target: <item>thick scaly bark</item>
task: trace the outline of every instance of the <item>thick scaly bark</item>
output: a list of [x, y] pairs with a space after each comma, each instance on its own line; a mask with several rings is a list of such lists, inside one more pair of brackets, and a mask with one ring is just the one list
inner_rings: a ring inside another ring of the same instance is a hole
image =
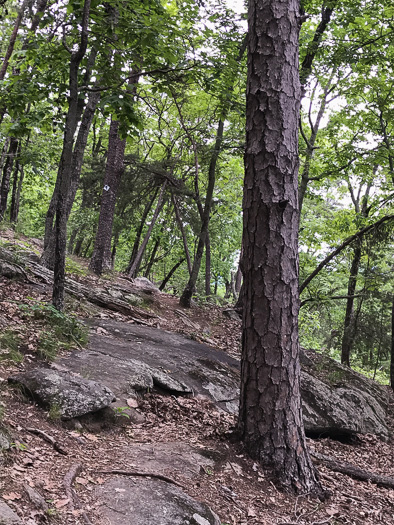
[[100, 276], [103, 272], [112, 270], [111, 242], [112, 234], [112, 228], [117, 194], [121, 178], [124, 171], [124, 156], [126, 140], [119, 137], [119, 121], [112, 120], [110, 128], [109, 136], [108, 155], [102, 193], [99, 220], [94, 249], [89, 268], [89, 269]]
[[298, 69], [299, 4], [298, 0], [281, 0], [273, 1], [249, 0], [249, 23], [247, 108], [244, 199], [243, 261], [244, 287], [243, 336], [239, 430], [248, 453], [270, 471], [283, 488], [298, 493], [308, 493], [322, 496], [323, 492], [306, 445], [301, 409], [299, 347], [297, 318], [299, 306], [298, 285], [298, 201], [297, 197], [299, 104], [301, 94]]

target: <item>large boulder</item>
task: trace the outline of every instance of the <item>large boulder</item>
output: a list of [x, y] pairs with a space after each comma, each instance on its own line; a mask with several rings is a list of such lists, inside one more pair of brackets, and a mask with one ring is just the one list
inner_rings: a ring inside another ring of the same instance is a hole
[[17, 375], [9, 378], [9, 382], [20, 385], [26, 393], [45, 406], [52, 408], [61, 419], [65, 420], [80, 416], [97, 411], [110, 405], [115, 399], [113, 392], [107, 387], [98, 382], [86, 379], [66, 371], [57, 371], [52, 369], [42, 368], [38, 368]]
[[102, 503], [101, 511], [104, 517], [113, 525], [172, 525], [220, 525], [221, 523], [217, 515], [205, 504], [199, 502], [189, 496], [176, 486], [166, 482], [152, 479], [113, 478], [98, 488], [96, 494]]
[[386, 422], [388, 395], [384, 387], [362, 375], [326, 356], [312, 351], [303, 349], [301, 353], [301, 390], [303, 406], [304, 423], [307, 434], [314, 436], [329, 436], [333, 437], [357, 434], [376, 434], [385, 440], [388, 436], [388, 430]]

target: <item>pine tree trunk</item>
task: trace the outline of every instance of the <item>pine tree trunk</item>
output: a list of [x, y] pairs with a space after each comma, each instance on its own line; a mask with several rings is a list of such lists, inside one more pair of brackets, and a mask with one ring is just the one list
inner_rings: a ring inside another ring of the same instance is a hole
[[115, 211], [116, 199], [120, 181], [124, 171], [124, 156], [126, 140], [119, 137], [119, 121], [112, 120], [109, 135], [108, 154], [102, 193], [99, 220], [93, 254], [90, 262], [89, 269], [98, 275], [111, 270], [112, 268], [111, 245], [113, 220]]
[[295, 0], [270, 1], [249, 0], [249, 22], [247, 106], [244, 200], [243, 255], [244, 293], [240, 412], [239, 417], [239, 429], [248, 453], [270, 471], [278, 483], [287, 490], [298, 493], [307, 493], [321, 496], [323, 492], [306, 446], [301, 407], [298, 325], [297, 320], [299, 306], [298, 283], [298, 224], [299, 220], [297, 191], [298, 167], [298, 125], [301, 94], [298, 67], [299, 2]]

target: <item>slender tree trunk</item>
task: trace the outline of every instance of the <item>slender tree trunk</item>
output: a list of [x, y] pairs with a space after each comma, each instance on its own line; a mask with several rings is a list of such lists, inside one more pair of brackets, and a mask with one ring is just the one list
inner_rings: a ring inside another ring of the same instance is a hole
[[298, 192], [299, 206], [299, 212], [302, 213], [303, 202], [310, 179], [310, 169], [315, 149], [315, 145], [321, 122], [325, 112], [333, 75], [332, 75], [323, 90], [323, 95], [315, 122], [312, 125], [311, 107], [309, 111], [309, 115], [311, 124], [311, 133], [308, 140], [303, 133], [303, 136], [307, 147], [304, 165], [301, 174], [301, 179]]
[[172, 193], [172, 201], [174, 208], [177, 223], [181, 233], [184, 248], [189, 274], [190, 277], [192, 271], [192, 267], [189, 249], [188, 250], [187, 238], [185, 230], [183, 226], [182, 220], [180, 215], [179, 210], [178, 204], [174, 195]]
[[348, 284], [347, 295], [348, 295], [346, 309], [344, 325], [344, 332], [342, 340], [341, 357], [341, 363], [349, 367], [350, 367], [350, 356], [355, 334], [354, 297], [357, 284], [357, 280], [361, 259], [361, 244], [359, 240], [356, 247], [355, 246], [353, 257]]
[[[92, 92], [89, 97], [87, 104], [85, 108], [73, 150], [71, 174], [68, 193], [65, 205], [66, 222], [69, 218], [79, 184], [83, 160], [90, 129], [96, 108], [100, 98], [100, 93]], [[58, 182], [55, 187], [47, 213], [45, 224], [44, 249], [41, 259], [42, 264], [49, 268], [53, 268], [54, 259], [55, 232], [53, 223], [55, 216], [56, 205], [59, 191]]]
[[[0, 80], [4, 78], [8, 66], [9, 60], [12, 54], [15, 44], [17, 35], [24, 12], [30, 0], [25, 0], [22, 5], [21, 9], [19, 11], [14, 28], [13, 34], [10, 40], [9, 46], [1, 67]], [[37, 3], [37, 9], [33, 18], [31, 26], [29, 31], [29, 35], [26, 37], [22, 46], [22, 51], [28, 50], [31, 39], [31, 35], [34, 35], [38, 27], [42, 14], [45, 10], [48, 2], [48, 0], [39, 0]], [[6, 106], [0, 106], [0, 124], [1, 124], [5, 115], [7, 110]]]
[[81, 236], [77, 239], [73, 253], [75, 255], [79, 257], [80, 255], [81, 257], [82, 248], [84, 237]]
[[119, 121], [112, 120], [110, 128], [109, 137], [108, 154], [105, 174], [101, 202], [99, 220], [94, 249], [90, 264], [89, 269], [100, 276], [103, 272], [112, 270], [111, 244], [112, 234], [112, 228], [117, 194], [121, 178], [124, 171], [124, 156], [126, 140], [119, 137]]
[[177, 269], [182, 265], [185, 260], [185, 258], [183, 258], [175, 264], [167, 275], [163, 280], [159, 288], [160, 291], [162, 291], [166, 288], [165, 287]]
[[52, 303], [57, 310], [62, 311], [64, 306], [65, 265], [66, 253], [67, 229], [66, 201], [69, 190], [71, 175], [74, 138], [78, 123], [79, 98], [78, 89], [78, 74], [79, 66], [86, 52], [88, 40], [88, 29], [91, 0], [85, 0], [84, 5], [83, 12], [80, 44], [77, 51], [72, 51], [69, 70], [69, 104], [66, 118], [63, 142], [63, 149], [58, 172], [59, 190], [56, 208], [55, 230], [56, 234], [54, 270], [54, 279], [52, 299]]
[[1, 154], [0, 161], [0, 173], [2, 173], [3, 168], [5, 161], [7, 157], [7, 152], [9, 147], [10, 139], [11, 141], [10, 137], [7, 137], [4, 143]]
[[15, 166], [13, 175], [12, 194], [11, 198], [10, 215], [10, 222], [17, 222], [11, 217], [13, 217], [15, 208], [15, 203], [17, 195], [19, 175], [20, 169], [20, 160], [21, 142], [19, 142], [18, 151], [16, 155]]
[[200, 268], [207, 236], [209, 232], [209, 222], [216, 177], [216, 166], [222, 144], [224, 127], [224, 123], [220, 118], [218, 125], [214, 149], [211, 157], [208, 176], [208, 184], [202, 218], [202, 222], [201, 226], [200, 235], [191, 273], [187, 284], [180, 299], [180, 305], [190, 309], [192, 296], [194, 292]]
[[211, 295], [211, 252], [210, 239], [209, 232], [207, 232], [205, 247], [206, 258], [205, 265], [205, 293], [206, 297], [212, 296]]
[[18, 139], [12, 137], [10, 141], [6, 159], [4, 165], [0, 191], [0, 221], [4, 220], [4, 216], [7, 208], [7, 204], [8, 196], [10, 185], [10, 181], [14, 160], [18, 150], [19, 144]]
[[[129, 264], [127, 269], [127, 273], [129, 274], [135, 260], [138, 252], [142, 234], [145, 225], [149, 214], [151, 210], [156, 199], [157, 195], [159, 191], [159, 188], [157, 188], [154, 193], [152, 198], [148, 202], [145, 206], [140, 223], [138, 229], [136, 233], [136, 237], [134, 242], [132, 252], [130, 258]], [[138, 267], [137, 270], [138, 273]]]
[[162, 185], [155, 210], [149, 226], [143, 241], [133, 262], [128, 273], [129, 277], [133, 278], [136, 277], [137, 271], [141, 261], [150, 237], [151, 233], [159, 215], [164, 205], [164, 195], [167, 183], [167, 178]]
[[85, 249], [83, 253], [83, 257], [86, 258], [88, 257], [89, 251], [92, 244], [92, 238], [89, 238], [86, 244]]
[[391, 328], [391, 351], [390, 358], [391, 356], [390, 369], [390, 384], [392, 389], [394, 390], [394, 297], [393, 295], [392, 302], [392, 320], [391, 318], [392, 323]]
[[[18, 220], [19, 213], [21, 192], [24, 178], [24, 166], [20, 163], [19, 156], [17, 158], [17, 162], [20, 174], [19, 173], [19, 177], [14, 178], [13, 184], [12, 199], [10, 213], [10, 222], [16, 224]], [[30, 132], [26, 140], [25, 149], [27, 150], [30, 140]], [[20, 143], [19, 154], [20, 156], [22, 144]], [[15, 171], [16, 176], [18, 171]]]
[[75, 227], [77, 228], [74, 228], [69, 238], [68, 247], [68, 251], [69, 253], [73, 253], [74, 244], [77, 236], [79, 232], [79, 228]]
[[243, 247], [244, 300], [239, 429], [248, 453], [270, 471], [283, 488], [296, 493], [307, 493], [321, 496], [323, 492], [306, 445], [301, 408], [299, 346], [297, 318], [299, 306], [298, 285], [298, 224], [299, 220], [297, 191], [299, 106], [301, 94], [298, 69], [299, 4], [298, 0], [288, 0], [265, 2], [249, 0], [249, 38], [246, 129]]
[[30, 1], [31, 0], [24, 0], [19, 10], [10, 39], [8, 47], [3, 60], [3, 63], [0, 69], [0, 80], [1, 82], [4, 78], [8, 67], [9, 61], [13, 52], [17, 37], [20, 25], [26, 8]]
[[162, 236], [164, 233], [167, 223], [167, 221], [164, 221], [161, 227], [159, 236], [157, 238], [154, 245], [150, 255], [148, 263], [145, 270], [144, 275], [148, 279], [152, 268], [155, 261], [156, 255], [159, 248]]

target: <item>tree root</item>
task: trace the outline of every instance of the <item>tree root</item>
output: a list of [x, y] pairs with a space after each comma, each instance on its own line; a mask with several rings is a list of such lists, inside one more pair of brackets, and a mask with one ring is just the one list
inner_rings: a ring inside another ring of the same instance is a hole
[[36, 435], [40, 437], [45, 441], [51, 444], [55, 450], [59, 453], [63, 455], [68, 455], [68, 452], [64, 449], [62, 447], [54, 438], [43, 431], [38, 429], [32, 428], [26, 428], [25, 430], [30, 433]]
[[394, 489], [394, 478], [384, 476], [368, 471], [359, 468], [349, 463], [340, 463], [330, 456], [323, 455], [316, 452], [310, 451], [311, 456], [327, 466], [331, 470], [341, 473], [360, 481], [368, 481], [382, 487]]
[[[81, 510], [81, 505], [78, 497], [74, 490], [73, 491], [72, 484], [74, 483], [75, 479], [82, 469], [82, 464], [74, 464], [66, 474], [63, 479], [63, 485], [65, 489], [66, 495], [69, 500], [69, 506], [71, 511], [75, 510], [75, 502], [77, 509]], [[81, 515], [87, 525], [93, 525], [87, 515], [85, 511], [81, 511]]]
[[168, 477], [164, 475], [151, 472], [132, 471], [118, 470], [114, 469], [116, 470], [98, 471], [96, 472], [103, 474], [114, 474], [127, 476], [131, 477], [135, 476], [136, 477], [150, 477], [158, 479], [175, 485], [182, 488], [186, 488], [184, 486], [172, 478]]

